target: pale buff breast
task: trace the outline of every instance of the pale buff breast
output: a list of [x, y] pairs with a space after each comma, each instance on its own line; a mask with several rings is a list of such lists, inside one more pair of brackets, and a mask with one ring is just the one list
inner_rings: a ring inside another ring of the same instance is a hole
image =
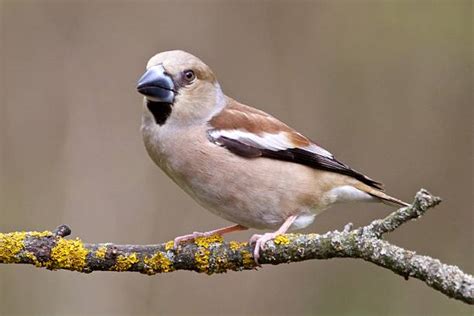
[[333, 201], [325, 194], [333, 188], [347, 183], [347, 177], [332, 173], [316, 170], [299, 164], [264, 158], [249, 159], [235, 155], [224, 148], [210, 142], [207, 138], [205, 126], [198, 127], [180, 128], [178, 133], [164, 126], [156, 133], [144, 130], [144, 141], [150, 156], [172, 179], [201, 205], [218, 215], [230, 221], [247, 227], [275, 229], [281, 225], [288, 216], [296, 214], [302, 215], [293, 228], [301, 228], [310, 224], [316, 214], [328, 207]]

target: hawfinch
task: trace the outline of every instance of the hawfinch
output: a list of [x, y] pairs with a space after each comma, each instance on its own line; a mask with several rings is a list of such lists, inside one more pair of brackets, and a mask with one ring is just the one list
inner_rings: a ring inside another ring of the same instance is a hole
[[271, 230], [275, 232], [252, 236], [251, 242], [255, 242], [254, 258], [258, 262], [259, 252], [269, 240], [292, 229], [299, 229], [309, 226], [314, 220], [315, 216], [333, 204], [341, 202], [364, 201], [384, 202], [388, 204], [406, 206], [407, 204], [382, 192], [382, 184], [358, 172], [336, 159], [331, 153], [269, 114], [257, 109], [240, 103], [224, 94], [213, 71], [198, 58], [184, 51], [168, 51], [157, 54], [149, 60], [145, 72], [138, 82], [137, 90], [144, 96], [141, 131], [146, 149], [152, 160], [178, 185], [201, 205], [213, 213], [236, 224], [204, 233], [195, 233], [178, 237], [174, 240], [176, 248], [182, 242], [201, 236], [227, 233], [251, 228]]

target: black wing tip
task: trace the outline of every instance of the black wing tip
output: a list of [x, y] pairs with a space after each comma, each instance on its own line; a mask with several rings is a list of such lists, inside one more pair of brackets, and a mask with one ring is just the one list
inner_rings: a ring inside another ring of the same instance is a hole
[[382, 183], [372, 179], [369, 177], [351, 168], [345, 164], [339, 161], [333, 157], [333, 160], [340, 164], [344, 169], [339, 173], [345, 174], [354, 178], [369, 186], [382, 191], [384, 190], [384, 187]]
[[311, 155], [309, 160], [305, 159], [308, 153], [300, 149], [292, 149], [293, 152], [308, 165], [312, 167], [342, 174], [349, 176], [356, 179], [369, 186], [379, 190], [383, 191], [383, 184], [366, 176], [359, 172], [351, 168], [347, 165], [338, 160], [333, 156], [331, 158], [319, 155]]
[[382, 191], [384, 190], [384, 186], [382, 183], [372, 179], [366, 176], [355, 171], [359, 176], [360, 174], [361, 178], [357, 177], [356, 178], [365, 184]]

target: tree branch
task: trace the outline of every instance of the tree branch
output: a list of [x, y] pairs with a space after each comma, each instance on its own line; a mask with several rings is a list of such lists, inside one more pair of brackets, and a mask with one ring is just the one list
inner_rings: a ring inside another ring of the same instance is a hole
[[[32, 264], [52, 270], [63, 269], [89, 273], [95, 271], [133, 271], [151, 275], [179, 270], [189, 270], [210, 274], [230, 271], [251, 270], [257, 268], [253, 258], [253, 246], [245, 242], [224, 242], [221, 236], [199, 238], [174, 250], [172, 240], [166, 243], [153, 245], [117, 245], [110, 243], [84, 243], [79, 239], [65, 239], [72, 232], [65, 224], [53, 231], [0, 233], [0, 263], [11, 263]], [[350, 223], [341, 231], [331, 231], [322, 235], [314, 234], [291, 234], [281, 235], [266, 244], [266, 249], [261, 252], [260, 264], [277, 264], [295, 262], [313, 259], [348, 258], [358, 258], [388, 269], [406, 278], [414, 277], [446, 295], [469, 304], [474, 304], [474, 280], [473, 276], [463, 272], [457, 266], [447, 265], [434, 258], [418, 255], [414, 252], [396, 246], [382, 239], [383, 235], [394, 230], [404, 223], [421, 217], [428, 210], [442, 201], [423, 189], [418, 192], [412, 206], [401, 208], [382, 219], [374, 221], [368, 225], [353, 230]]]

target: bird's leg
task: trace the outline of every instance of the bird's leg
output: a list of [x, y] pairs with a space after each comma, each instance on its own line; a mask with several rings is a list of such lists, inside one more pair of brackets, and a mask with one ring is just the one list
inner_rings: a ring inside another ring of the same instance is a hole
[[254, 234], [250, 239], [250, 244], [255, 243], [254, 253], [253, 253], [256, 264], [259, 265], [258, 258], [259, 260], [260, 255], [259, 253], [261, 248], [263, 250], [266, 242], [273, 239], [279, 235], [284, 234], [286, 233], [297, 217], [296, 215], [291, 215], [293, 216], [288, 217], [282, 225], [277, 231], [270, 233], [266, 233], [262, 235], [258, 234]]
[[193, 240], [199, 237], [208, 237], [214, 235], [223, 235], [232, 232], [245, 230], [249, 229], [247, 227], [237, 224], [235, 225], [234, 225], [218, 229], [206, 232], [194, 232], [191, 234], [176, 237], [174, 240], [174, 248], [176, 249], [179, 245], [181, 243], [186, 241]]

